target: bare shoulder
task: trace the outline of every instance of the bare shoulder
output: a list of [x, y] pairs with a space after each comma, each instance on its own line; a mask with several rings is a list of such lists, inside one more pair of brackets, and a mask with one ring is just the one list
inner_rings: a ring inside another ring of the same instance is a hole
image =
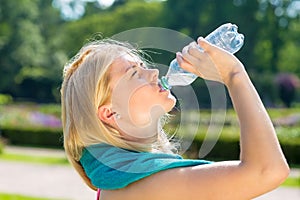
[[269, 189], [260, 184], [259, 188], [257, 185], [259, 175], [254, 173], [249, 173], [248, 169], [244, 169], [241, 165], [239, 161], [232, 161], [228, 162], [220, 162], [212, 164], [189, 167], [184, 167], [171, 169], [159, 172], [129, 185], [125, 188], [111, 191], [102, 191], [101, 200], [107, 200], [111, 199], [118, 200], [133, 200], [137, 199], [150, 200], [162, 199], [166, 200], [199, 199], [250, 199], [263, 193]]
[[107, 200], [111, 199], [118, 200], [136, 200], [141, 199], [146, 200], [150, 200], [160, 199], [168, 193], [171, 197], [163, 199], [170, 199], [174, 196], [169, 193], [177, 187], [175, 186], [181, 185], [175, 182], [180, 181], [180, 176], [186, 168], [173, 168], [175, 169], [170, 169], [159, 172], [128, 185], [126, 188], [115, 190], [103, 190], [101, 194], [101, 200]]

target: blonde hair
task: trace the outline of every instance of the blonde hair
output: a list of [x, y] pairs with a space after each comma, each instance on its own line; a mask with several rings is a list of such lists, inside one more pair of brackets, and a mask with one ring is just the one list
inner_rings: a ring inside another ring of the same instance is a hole
[[97, 113], [98, 107], [110, 101], [112, 92], [109, 86], [110, 77], [108, 69], [115, 59], [127, 53], [135, 55], [142, 59], [138, 51], [129, 44], [107, 39], [106, 40], [96, 41], [90, 43], [81, 48], [77, 55], [68, 62], [64, 68], [64, 78], [61, 90], [62, 118], [64, 138], [64, 146], [68, 159], [89, 187], [95, 190], [97, 189], [90, 181], [86, 175], [79, 161], [82, 153], [83, 148], [93, 144], [102, 143], [107, 143], [117, 147], [138, 151], [151, 151], [155, 148], [160, 151], [170, 153], [173, 147], [169, 142], [166, 135], [163, 131], [161, 125], [159, 128], [160, 130], [157, 136], [155, 146], [153, 143], [149, 144], [128, 141], [121, 137], [117, 130], [99, 120]]

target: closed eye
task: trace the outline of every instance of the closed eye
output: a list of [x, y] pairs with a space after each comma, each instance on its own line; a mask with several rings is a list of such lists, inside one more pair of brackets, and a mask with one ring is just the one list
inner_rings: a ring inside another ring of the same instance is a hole
[[131, 74], [130, 78], [131, 78], [135, 75], [137, 74], [137, 70], [136, 70]]
[[136, 70], [137, 66], [136, 65], [132, 65], [129, 69], [129, 70], [128, 74], [129, 72], [132, 74], [129, 74], [129, 79], [130, 79], [136, 75], [138, 71]]

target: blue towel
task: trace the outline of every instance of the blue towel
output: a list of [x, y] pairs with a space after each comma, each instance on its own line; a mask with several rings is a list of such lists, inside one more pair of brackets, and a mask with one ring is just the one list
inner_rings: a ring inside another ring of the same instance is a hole
[[192, 166], [211, 163], [210, 161], [202, 160], [183, 159], [180, 155], [174, 154], [139, 152], [131, 151], [115, 147], [107, 144], [101, 143], [84, 148], [80, 162], [86, 173], [93, 185], [101, 189], [113, 190], [125, 187], [129, 184], [163, 170], [180, 167]]

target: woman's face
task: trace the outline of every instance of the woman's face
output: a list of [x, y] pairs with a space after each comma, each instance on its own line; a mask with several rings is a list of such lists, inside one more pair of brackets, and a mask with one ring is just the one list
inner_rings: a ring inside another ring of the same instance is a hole
[[160, 86], [158, 78], [158, 69], [149, 69], [145, 68], [145, 64], [138, 58], [132, 55], [127, 54], [116, 59], [110, 67], [110, 86], [112, 90], [112, 110], [120, 115], [119, 124], [117, 125], [133, 125], [136, 127], [140, 127], [147, 128], [151, 123], [156, 123], [159, 118], [160, 117], [171, 110], [174, 106], [176, 102], [175, 98], [171, 94], [169, 90], [165, 90]]

